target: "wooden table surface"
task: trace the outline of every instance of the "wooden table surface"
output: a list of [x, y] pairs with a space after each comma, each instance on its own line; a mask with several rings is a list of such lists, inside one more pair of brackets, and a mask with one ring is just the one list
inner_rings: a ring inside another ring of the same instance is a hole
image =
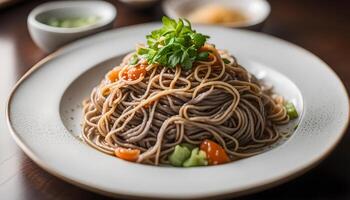
[[[31, 66], [47, 55], [36, 47], [29, 36], [26, 24], [26, 18], [31, 9], [44, 1], [25, 1], [19, 4], [0, 10], [0, 139], [0, 199], [31, 199], [35, 200], [48, 199], [104, 199], [108, 198], [79, 188], [63, 181], [47, 173], [30, 160], [17, 146], [11, 137], [7, 127], [4, 113], [6, 101], [12, 86]], [[350, 86], [350, 0], [270, 0], [272, 12], [266, 23], [263, 32], [282, 38], [308, 49], [329, 64], [340, 77], [344, 83], [349, 93]], [[350, 199], [350, 138], [349, 129], [341, 142], [332, 154], [318, 166], [304, 175], [287, 183], [269, 190], [240, 198], [249, 200], [258, 199], [332, 199], [341, 200]], [[160, 6], [144, 11], [136, 11], [116, 1], [111, 1], [118, 8], [118, 17], [115, 23], [116, 28], [123, 26], [151, 21], [159, 20], [162, 14]]]

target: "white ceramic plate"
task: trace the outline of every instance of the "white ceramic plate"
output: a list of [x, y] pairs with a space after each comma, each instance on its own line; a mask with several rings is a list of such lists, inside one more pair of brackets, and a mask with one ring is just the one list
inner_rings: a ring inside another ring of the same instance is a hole
[[157, 198], [198, 198], [228, 195], [238, 195], [264, 189], [286, 181], [301, 174], [326, 157], [339, 141], [344, 132], [348, 122], [349, 110], [348, 97], [342, 83], [333, 71], [323, 62], [314, 55], [299, 47], [271, 36], [247, 31], [201, 26], [197, 30], [211, 36], [210, 42], [215, 43], [218, 48], [227, 49], [246, 67], [255, 74], [274, 85], [276, 91], [295, 103], [301, 115], [299, 127], [286, 142], [260, 155], [219, 166], [191, 168], [155, 167], [127, 162], [102, 153], [81, 142], [78, 136], [80, 132], [81, 113], [80, 102], [88, 96], [92, 87], [100, 81], [104, 73], [120, 61], [120, 56], [134, 49], [136, 43], [145, 41], [144, 35], [161, 24], [145, 24], [102, 33], [71, 44], [51, 55], [32, 68], [17, 84], [9, 99], [7, 111], [8, 123], [14, 138], [27, 155], [43, 168], [56, 176], [82, 187], [108, 195]]

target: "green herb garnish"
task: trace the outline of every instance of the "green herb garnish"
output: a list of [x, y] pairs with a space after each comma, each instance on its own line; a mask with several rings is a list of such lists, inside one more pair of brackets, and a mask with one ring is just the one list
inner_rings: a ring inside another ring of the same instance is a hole
[[156, 63], [161, 65], [167, 67], [173, 68], [179, 65], [184, 69], [191, 69], [194, 61], [198, 60], [202, 60], [208, 58], [207, 54], [203, 54], [198, 52], [198, 51], [205, 43], [209, 36], [204, 35], [193, 30], [189, 21], [185, 19], [180, 19], [177, 21], [164, 16], [162, 19], [163, 27], [155, 30], [151, 32], [151, 34], [146, 36], [147, 40], [147, 47], [141, 47], [137, 50], [137, 54], [146, 59], [151, 64]]
[[135, 54], [133, 54], [130, 59], [129, 62], [129, 64], [133, 65], [137, 64], [137, 63], [139, 60], [137, 55]]
[[285, 102], [284, 108], [285, 106], [288, 115], [290, 119], [294, 119], [298, 117], [298, 113], [293, 103], [289, 102], [287, 102], [286, 104]]
[[230, 62], [228, 59], [224, 58], [223, 59], [223, 60], [225, 64], [229, 64]]
[[200, 52], [197, 56], [197, 60], [207, 60], [209, 56], [209, 52], [205, 51], [204, 52]]

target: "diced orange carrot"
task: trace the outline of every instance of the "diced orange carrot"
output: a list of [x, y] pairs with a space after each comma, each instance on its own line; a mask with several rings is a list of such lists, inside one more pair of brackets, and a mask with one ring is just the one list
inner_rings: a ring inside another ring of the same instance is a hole
[[138, 158], [140, 154], [140, 150], [136, 149], [132, 149], [128, 148], [117, 147], [115, 150], [115, 155], [119, 158], [123, 159], [124, 160], [135, 162]]
[[119, 68], [116, 68], [112, 70], [107, 74], [108, 79], [112, 82], [115, 82], [118, 78], [120, 70]]
[[[121, 67], [116, 67], [110, 71], [107, 75], [108, 79], [112, 82], [114, 82], [118, 80], [119, 79], [119, 75], [121, 70]], [[125, 71], [124, 70], [122, 78], [123, 77], [125, 80], [127, 77], [128, 73], [129, 72]]]

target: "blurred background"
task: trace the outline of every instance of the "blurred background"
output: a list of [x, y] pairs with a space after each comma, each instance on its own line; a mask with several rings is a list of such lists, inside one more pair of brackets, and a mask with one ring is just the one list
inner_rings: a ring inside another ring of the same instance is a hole
[[[49, 54], [37, 46], [30, 36], [27, 25], [27, 18], [32, 9], [41, 4], [49, 1], [41, 0], [0, 0], [0, 106], [1, 110], [0, 121], [0, 199], [103, 199], [107, 198], [79, 188], [52, 176], [37, 166], [16, 146], [7, 129], [4, 113], [4, 109], [9, 92], [17, 80], [32, 66]], [[350, 88], [350, 0], [268, 0], [271, 9], [263, 19], [250, 27], [242, 22], [230, 23], [219, 21], [226, 16], [213, 16], [206, 20], [224, 26], [245, 28], [279, 37], [296, 44], [314, 53], [328, 64], [341, 78], [349, 94]], [[240, 198], [241, 199], [314, 199], [320, 200], [327, 199], [345, 200], [350, 198], [350, 138], [348, 130], [344, 138], [332, 154], [318, 166], [306, 174], [287, 183], [269, 190]], [[117, 10], [117, 15], [113, 23], [113, 28], [117, 29], [126, 26], [160, 20], [163, 15], [174, 15], [175, 10], [168, 10], [174, 8], [177, 1], [153, 1], [144, 3], [140, 0], [108, 0]], [[201, 17], [195, 16], [191, 17], [202, 19], [198, 4], [194, 4], [188, 11], [187, 16], [196, 12]], [[232, 20], [246, 20], [236, 13], [231, 16]], [[204, 13], [209, 9], [211, 14], [217, 12], [211, 8], [202, 8]], [[213, 1], [195, 1], [199, 2], [215, 2]], [[252, 17], [259, 15], [253, 13]]]

